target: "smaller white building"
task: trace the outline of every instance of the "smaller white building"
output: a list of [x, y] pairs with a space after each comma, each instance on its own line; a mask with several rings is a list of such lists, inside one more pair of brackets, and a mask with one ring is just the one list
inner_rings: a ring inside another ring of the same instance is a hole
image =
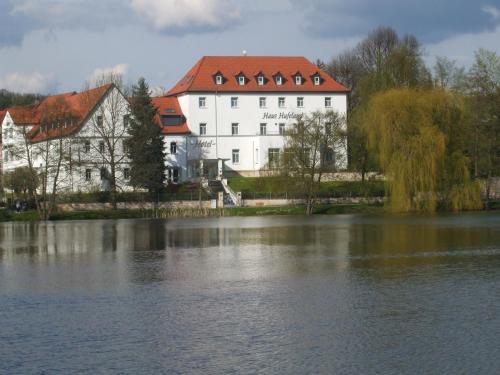
[[128, 138], [127, 127], [129, 108], [127, 99], [114, 84], [110, 84], [79, 93], [75, 92], [46, 97], [39, 105], [6, 109], [1, 123], [2, 133], [2, 172], [7, 173], [30, 163], [41, 171], [53, 171], [58, 155], [50, 155], [55, 145], [63, 144], [64, 155], [58, 177], [58, 191], [85, 192], [110, 189], [111, 177], [114, 173], [117, 187], [122, 190], [129, 190], [128, 180], [131, 176], [124, 141]]

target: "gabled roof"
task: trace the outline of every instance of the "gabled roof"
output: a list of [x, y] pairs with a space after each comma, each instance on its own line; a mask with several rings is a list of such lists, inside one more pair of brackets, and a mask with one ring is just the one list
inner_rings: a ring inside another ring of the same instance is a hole
[[[170, 97], [153, 97], [152, 99], [153, 105], [157, 107], [157, 111], [156, 120], [158, 125], [162, 127], [162, 132], [165, 134], [186, 134], [190, 133], [190, 131], [186, 121], [186, 119], [179, 104], [177, 97], [174, 96]], [[166, 126], [162, 125], [161, 121], [160, 116], [180, 116], [182, 119], [181, 125], [170, 126]]]
[[12, 107], [7, 109], [15, 125], [35, 125], [38, 121], [36, 110], [37, 106], [24, 106], [22, 107]]
[[[345, 93], [350, 90], [338, 83], [326, 73], [318, 69], [318, 67], [303, 57], [289, 57], [281, 56], [277, 57], [261, 56], [205, 56], [199, 60], [179, 82], [168, 92], [167, 96], [176, 95], [188, 92], [304, 92], [336, 92]], [[255, 79], [249, 79], [246, 85], [242, 86], [232, 79], [221, 85], [216, 85], [212, 78], [214, 71], [219, 71], [226, 77], [234, 76], [235, 72], [242, 72], [247, 77], [254, 77], [255, 73], [261, 71], [268, 80], [264, 85], [258, 85]], [[298, 72], [305, 78], [319, 72], [323, 81], [321, 85], [314, 85], [310, 79], [305, 79], [302, 85], [296, 85], [294, 80], [290, 79]], [[285, 79], [282, 85], [278, 85], [271, 79], [278, 71]]]
[[[106, 94], [114, 85], [108, 84], [103, 86], [78, 93], [75, 92], [51, 96], [42, 101], [35, 109], [35, 118], [36, 122], [32, 123], [36, 126], [29, 133], [30, 140], [35, 143], [49, 139], [62, 137], [70, 135], [79, 131], [85, 121]], [[44, 117], [50, 114], [51, 109], [56, 106], [63, 106], [73, 120], [68, 126], [52, 129], [44, 130], [41, 123]]]

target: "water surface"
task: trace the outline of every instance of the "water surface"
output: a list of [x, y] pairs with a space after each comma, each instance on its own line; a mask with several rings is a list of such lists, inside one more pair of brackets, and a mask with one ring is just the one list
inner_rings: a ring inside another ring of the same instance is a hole
[[160, 221], [138, 220], [0, 224], [0, 374], [67, 374], [71, 373], [174, 374], [500, 374], [500, 213], [476, 213], [472, 214], [433, 216], [373, 216], [351, 215], [304, 217], [259, 217]]

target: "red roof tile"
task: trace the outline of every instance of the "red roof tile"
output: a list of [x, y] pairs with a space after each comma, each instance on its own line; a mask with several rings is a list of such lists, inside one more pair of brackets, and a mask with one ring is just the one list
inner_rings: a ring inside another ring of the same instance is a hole
[[[189, 134], [190, 132], [189, 128], [186, 122], [186, 119], [179, 104], [177, 97], [172, 96], [170, 97], [156, 97], [152, 98], [152, 102], [158, 109], [156, 117], [157, 122], [162, 128], [162, 132], [165, 134]], [[181, 116], [182, 120], [180, 125], [176, 125], [168, 126], [162, 125], [161, 121], [160, 116]]]
[[[35, 114], [35, 127], [31, 130], [29, 135], [32, 142], [38, 142], [49, 139], [67, 136], [76, 132], [80, 129], [84, 122], [91, 112], [113, 85], [109, 84], [79, 93], [76, 92], [50, 96], [45, 99], [36, 107]], [[63, 106], [65, 111], [75, 120], [68, 126], [54, 129], [46, 130], [41, 129], [41, 122], [45, 116], [50, 116], [51, 110], [57, 107], [60, 111]]]
[[[214, 91], [223, 92], [336, 92], [347, 93], [348, 89], [335, 81], [326, 73], [322, 71], [315, 65], [303, 57], [220, 56], [205, 56], [198, 61], [189, 71], [166, 95], [170, 96], [188, 92], [210, 92]], [[235, 76], [235, 72], [243, 72], [248, 79], [246, 85], [239, 85]], [[254, 76], [257, 72], [262, 72], [266, 78], [265, 85], [259, 86]], [[213, 76], [218, 70], [225, 78], [223, 85], [216, 85]], [[319, 85], [315, 85], [310, 77], [317, 73], [321, 76], [323, 82]], [[293, 77], [298, 71], [304, 79], [302, 85], [296, 85]], [[277, 85], [272, 78], [279, 72], [284, 78], [282, 85]]]

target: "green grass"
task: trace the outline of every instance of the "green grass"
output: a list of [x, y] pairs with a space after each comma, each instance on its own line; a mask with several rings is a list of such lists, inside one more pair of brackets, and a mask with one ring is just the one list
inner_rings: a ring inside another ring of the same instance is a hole
[[[242, 192], [244, 198], [261, 197], [265, 196], [270, 197], [274, 196], [279, 197], [297, 197], [301, 195], [300, 189], [294, 185], [293, 180], [291, 181], [282, 177], [234, 177], [227, 180], [229, 185], [235, 192]], [[322, 182], [319, 194], [320, 197], [360, 197], [364, 196], [375, 197], [379, 197], [385, 194], [383, 181], [330, 181], [326, 182]]]
[[[230, 208], [225, 210], [227, 216], [257, 216], [280, 215], [305, 215], [305, 207], [302, 205], [295, 205], [293, 206], [269, 207], [244, 207]], [[380, 213], [384, 212], [384, 208], [383, 204], [340, 204], [336, 205], [319, 205], [314, 210], [314, 214], [325, 214], [329, 215], [336, 214], [365, 213]]]

